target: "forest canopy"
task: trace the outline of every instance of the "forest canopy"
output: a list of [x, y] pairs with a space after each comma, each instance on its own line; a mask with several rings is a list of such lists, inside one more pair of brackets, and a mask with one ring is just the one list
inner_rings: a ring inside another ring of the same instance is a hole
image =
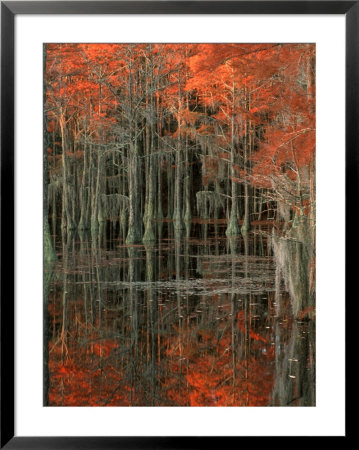
[[166, 219], [172, 222], [176, 233], [189, 232], [190, 224], [194, 218], [221, 220], [226, 223], [226, 236], [234, 236], [248, 232], [253, 222], [267, 220], [283, 221], [285, 231], [307, 216], [310, 229], [314, 230], [315, 211], [315, 44], [45, 44], [45, 122], [44, 145], [49, 172], [48, 193], [49, 214], [52, 232], [90, 229], [94, 237], [108, 222], [127, 243], [153, 242], [156, 238], [155, 222]]

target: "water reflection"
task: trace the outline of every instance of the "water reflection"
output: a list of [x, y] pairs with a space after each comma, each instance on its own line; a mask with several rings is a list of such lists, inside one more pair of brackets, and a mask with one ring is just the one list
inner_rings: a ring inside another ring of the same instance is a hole
[[47, 321], [49, 386], [48, 401], [49, 405], [138, 406], [216, 406], [315, 405], [315, 331], [313, 321], [293, 321], [288, 294], [282, 285], [271, 254], [267, 237], [259, 227], [244, 238], [229, 239], [213, 234], [207, 224], [192, 224], [192, 228], [198, 227], [202, 239], [171, 235], [171, 224], [161, 223], [157, 228], [157, 244], [132, 246], [125, 245], [121, 239], [100, 242], [84, 234], [74, 236], [60, 243], [58, 250], [59, 259], [49, 280], [48, 311]]

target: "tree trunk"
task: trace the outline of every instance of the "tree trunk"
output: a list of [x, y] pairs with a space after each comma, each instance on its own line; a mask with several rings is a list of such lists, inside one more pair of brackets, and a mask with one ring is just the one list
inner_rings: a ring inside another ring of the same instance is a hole
[[[52, 243], [50, 233], [49, 223], [48, 218], [48, 167], [47, 150], [49, 142], [48, 130], [47, 121], [47, 115], [45, 111], [46, 94], [47, 88], [46, 79], [44, 76], [43, 97], [43, 106], [44, 104], [43, 113], [43, 241], [44, 239], [43, 258], [45, 263], [56, 260], [56, 255]], [[47, 54], [46, 43], [43, 46], [43, 72], [45, 75], [46, 69], [46, 60]]]
[[[150, 133], [149, 147], [148, 158], [148, 178], [146, 178], [146, 186], [148, 186], [148, 193], [146, 213], [145, 220], [145, 232], [143, 238], [143, 242], [154, 242], [156, 238], [155, 235], [154, 223], [155, 209], [155, 179], [154, 158], [153, 154], [154, 150], [154, 130], [155, 114], [153, 96], [151, 92], [150, 105], [150, 125], [149, 129]], [[152, 88], [153, 83], [152, 81], [151, 86]], [[153, 91], [153, 88], [150, 90]]]
[[141, 238], [142, 230], [141, 232], [140, 209], [140, 201], [141, 193], [139, 179], [139, 168], [138, 149], [138, 145], [137, 141], [130, 144], [129, 167], [129, 227], [127, 236], [126, 241], [127, 244], [132, 244], [141, 242]]
[[88, 219], [88, 194], [86, 191], [86, 186], [88, 183], [88, 161], [87, 163], [88, 155], [87, 145], [85, 142], [84, 149], [84, 158], [83, 169], [82, 180], [80, 190], [80, 207], [81, 213], [78, 227], [81, 231], [89, 228]]
[[238, 202], [237, 197], [238, 197], [237, 188], [237, 184], [235, 180], [235, 153], [234, 130], [234, 117], [232, 117], [231, 124], [231, 134], [232, 138], [231, 149], [230, 169], [231, 177], [231, 182], [232, 186], [231, 197], [232, 205], [231, 210], [230, 217], [226, 231], [226, 236], [239, 236], [240, 232], [237, 215]]
[[68, 167], [66, 151], [67, 147], [67, 143], [65, 133], [65, 121], [64, 114], [65, 113], [61, 112], [60, 121], [61, 142], [62, 148], [62, 167], [63, 189], [63, 214], [62, 216], [64, 221], [62, 225], [63, 225], [63, 229], [67, 229], [68, 231], [73, 230], [75, 226], [72, 220], [71, 208], [70, 201], [70, 187], [68, 179]]

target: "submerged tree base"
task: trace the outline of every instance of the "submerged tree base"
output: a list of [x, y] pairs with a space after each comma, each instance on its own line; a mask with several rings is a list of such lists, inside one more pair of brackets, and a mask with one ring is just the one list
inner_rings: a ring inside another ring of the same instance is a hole
[[240, 234], [240, 228], [237, 220], [235, 219], [231, 219], [231, 220], [229, 223], [225, 233], [227, 237], [235, 236], [239, 236]]
[[250, 224], [246, 223], [248, 224], [243, 224], [241, 228], [241, 233], [243, 236], [248, 235], [249, 232], [251, 227], [250, 228]]
[[137, 244], [141, 243], [141, 238], [139, 234], [134, 232], [135, 231], [130, 229], [127, 235], [126, 240], [126, 244], [133, 245], [133, 244]]
[[44, 233], [43, 253], [43, 258], [45, 263], [50, 263], [56, 261], [57, 258], [52, 243], [49, 233]]
[[144, 234], [142, 241], [144, 243], [156, 242], [156, 237], [154, 229], [152, 223], [148, 224], [147, 224], [145, 233]]

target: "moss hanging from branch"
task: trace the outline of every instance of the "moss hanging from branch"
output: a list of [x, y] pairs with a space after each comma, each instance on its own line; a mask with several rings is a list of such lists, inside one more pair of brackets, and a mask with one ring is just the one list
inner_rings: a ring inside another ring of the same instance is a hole
[[121, 194], [111, 194], [107, 195], [102, 193], [101, 199], [101, 203], [103, 214], [105, 218], [110, 220], [115, 223], [119, 220], [122, 212], [128, 212], [129, 208], [129, 197]]
[[204, 216], [204, 211], [208, 211], [210, 217], [212, 217], [214, 213], [216, 207], [224, 207], [224, 201], [223, 197], [220, 193], [211, 191], [200, 191], [196, 193], [196, 204], [198, 213], [201, 218], [208, 218]]
[[297, 224], [288, 232], [286, 236], [281, 237], [276, 234], [273, 227], [272, 236], [272, 246], [276, 262], [279, 268], [287, 290], [290, 294], [292, 304], [293, 314], [297, 317], [303, 309], [313, 306], [315, 293], [314, 290], [314, 285], [311, 281], [312, 273], [311, 263], [314, 256], [314, 248], [310, 236], [310, 225], [307, 216], [300, 216], [297, 220]]

